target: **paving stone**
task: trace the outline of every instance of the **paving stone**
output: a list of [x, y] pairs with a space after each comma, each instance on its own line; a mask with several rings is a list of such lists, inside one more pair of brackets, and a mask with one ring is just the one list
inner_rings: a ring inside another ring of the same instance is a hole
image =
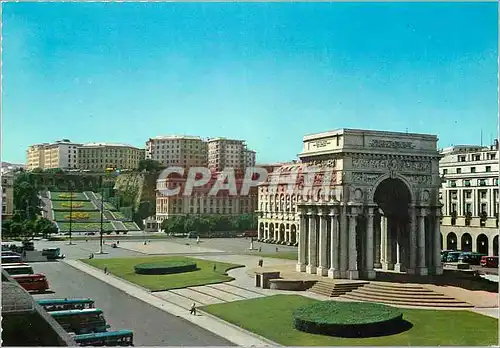
[[209, 286], [198, 286], [200, 287], [196, 287], [190, 288], [190, 289], [204, 293], [226, 302], [230, 302], [235, 301], [242, 300], [246, 299], [244, 297], [223, 291], [220, 290]]
[[202, 303], [185, 297], [170, 291], [163, 291], [161, 292], [157, 292], [153, 293], [153, 295], [182, 307], [188, 309], [190, 309], [194, 301], [197, 307], [198, 306], [203, 306], [203, 304]]
[[265, 296], [263, 294], [248, 290], [232, 285], [229, 283], [221, 283], [219, 284], [209, 285], [220, 290], [229, 292], [243, 297], [249, 299], [261, 297]]
[[216, 304], [225, 302], [227, 302], [209, 295], [196, 291], [189, 288], [185, 288], [183, 289], [178, 289], [172, 290], [170, 291], [174, 293], [185, 297], [195, 301], [199, 302], [203, 305]]

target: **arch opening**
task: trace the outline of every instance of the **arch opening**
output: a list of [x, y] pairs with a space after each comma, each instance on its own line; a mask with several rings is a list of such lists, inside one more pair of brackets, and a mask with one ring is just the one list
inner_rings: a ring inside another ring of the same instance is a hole
[[461, 238], [461, 250], [465, 252], [469, 252], [472, 251], [472, 236], [468, 233], [464, 233]]
[[447, 234], [446, 241], [447, 241], [446, 245], [446, 249], [449, 250], [457, 250], [457, 237], [455, 233], [454, 232], [450, 232]]
[[487, 255], [488, 253], [488, 239], [486, 235], [485, 234], [481, 234], [477, 237], [476, 244], [477, 252], [483, 254]]

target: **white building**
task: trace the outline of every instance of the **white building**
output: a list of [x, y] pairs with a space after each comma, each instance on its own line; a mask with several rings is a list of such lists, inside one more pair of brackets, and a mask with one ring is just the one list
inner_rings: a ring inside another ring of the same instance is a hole
[[83, 144], [73, 143], [67, 139], [63, 139], [52, 143], [37, 144], [29, 146], [27, 153], [27, 166], [29, 171], [36, 168], [47, 169], [53, 169], [57, 168], [66, 169], [75, 169], [78, 165], [78, 153], [77, 149]]
[[207, 143], [197, 136], [180, 136], [172, 135], [170, 136], [159, 136], [151, 138], [146, 142], [146, 157], [167, 166], [180, 166], [184, 167], [197, 166], [207, 166]]
[[248, 149], [244, 140], [226, 139], [228, 138], [217, 137], [219, 138], [214, 138], [208, 139], [208, 166], [217, 172], [229, 167], [234, 168], [241, 168], [250, 167], [255, 165], [255, 152]]
[[474, 251], [490, 255], [498, 255], [498, 236], [499, 190], [499, 158], [498, 141], [493, 145], [488, 147], [469, 145], [459, 145], [441, 150], [443, 157], [440, 162], [440, 173], [445, 181], [441, 191], [442, 211], [443, 215], [441, 229], [443, 237], [443, 249], [455, 250]]

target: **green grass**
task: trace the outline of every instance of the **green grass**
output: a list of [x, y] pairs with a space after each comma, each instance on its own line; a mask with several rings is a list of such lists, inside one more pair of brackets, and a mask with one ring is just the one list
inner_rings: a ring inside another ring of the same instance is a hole
[[112, 204], [108, 202], [104, 202], [104, 207], [105, 209], [113, 211], [113, 212], [117, 210], [116, 207]]
[[285, 346], [467, 346], [481, 346], [496, 345], [498, 341], [498, 320], [490, 317], [464, 310], [440, 310], [400, 309], [403, 314], [403, 318], [411, 323], [413, 327], [405, 332], [389, 336], [369, 338], [342, 338], [311, 334], [296, 330], [293, 326], [293, 312], [300, 307], [316, 303], [319, 301], [297, 295], [276, 295], [268, 297], [206, 306], [201, 309], [224, 320], [276, 342]]
[[246, 254], [256, 256], [264, 258], [275, 258], [279, 259], [296, 260], [298, 259], [298, 252], [296, 251], [282, 251], [266, 253], [256, 251], [252, 252], [248, 251], [244, 253]]
[[[219, 283], [233, 280], [234, 279], [226, 274], [227, 271], [234, 268], [243, 267], [242, 265], [232, 264], [199, 259], [175, 256], [177, 257], [145, 257], [98, 259], [82, 259], [81, 261], [98, 268], [103, 269], [107, 267], [108, 271], [114, 275], [153, 291], [161, 291], [202, 285]], [[135, 273], [134, 266], [143, 263], [154, 263], [165, 261], [163, 262], [189, 261], [195, 261], [199, 270], [184, 273], [160, 275], [141, 275]], [[212, 270], [215, 263], [216, 271]]]
[[[101, 217], [101, 213], [97, 211], [78, 211], [74, 210], [72, 214], [75, 214], [72, 219], [74, 221], [84, 222], [85, 221], [94, 221], [99, 220], [100, 222]], [[54, 220], [59, 222], [60, 221], [69, 221], [69, 217], [70, 213], [69, 211], [54, 211]], [[77, 213], [87, 214], [89, 218], [83, 219], [77, 219], [76, 214], [79, 214]], [[104, 215], [104, 220], [107, 220], [105, 216]]]
[[[50, 194], [51, 200], [54, 201], [60, 200], [61, 201], [68, 201], [72, 198], [69, 197], [69, 192], [59, 192], [51, 191]], [[89, 199], [81, 192], [73, 192], [72, 195], [73, 196], [72, 200], [75, 201], [88, 201]]]
[[128, 230], [131, 231], [138, 231], [140, 230], [137, 225], [133, 222], [123, 222], [123, 223]]
[[[72, 202], [73, 207], [72, 210], [75, 211], [97, 211], [96, 207], [89, 201], [74, 201], [76, 202]], [[52, 206], [54, 210], [61, 210], [68, 211], [71, 209], [69, 205], [71, 203], [68, 201], [52, 201]], [[79, 206], [82, 205], [81, 207]]]
[[112, 213], [113, 217], [117, 220], [121, 220], [128, 219], [124, 214], [118, 211], [113, 211]]
[[[72, 231], [74, 232], [78, 232], [80, 231], [85, 232], [89, 232], [91, 231], [96, 232], [100, 231], [100, 223], [98, 222], [82, 223], [84, 222], [73, 222], [72, 225]], [[69, 230], [69, 222], [59, 222], [58, 225], [62, 233], [63, 232], [68, 232]], [[103, 226], [104, 231], [114, 231], [114, 229], [111, 223], [109, 222], [105, 222], [104, 221]], [[83, 238], [81, 239], [86, 239], [87, 237]]]

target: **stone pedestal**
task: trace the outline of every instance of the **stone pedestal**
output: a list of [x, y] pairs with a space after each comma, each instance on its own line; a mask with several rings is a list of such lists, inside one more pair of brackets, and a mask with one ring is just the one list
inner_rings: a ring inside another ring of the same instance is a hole
[[326, 276], [328, 273], [328, 268], [326, 268], [319, 266], [321, 267], [317, 267], [316, 272], [316, 274], [323, 276]]
[[339, 279], [341, 278], [341, 274], [340, 270], [336, 269], [329, 269], [328, 272], [328, 277], [334, 279]]
[[296, 271], [299, 272], [305, 272], [306, 270], [306, 265], [298, 263], [296, 265]]
[[357, 270], [349, 270], [348, 269], [347, 274], [348, 279], [353, 280], [359, 279], [359, 271]]
[[316, 268], [317, 270], [316, 266], [308, 265], [306, 267], [306, 273], [311, 274], [316, 274]]
[[428, 271], [427, 267], [418, 267], [416, 270], [416, 274], [419, 275], [423, 276], [428, 275]]
[[376, 272], [373, 270], [369, 270], [366, 272], [366, 276], [368, 280], [369, 279], [372, 280], [376, 278]]

